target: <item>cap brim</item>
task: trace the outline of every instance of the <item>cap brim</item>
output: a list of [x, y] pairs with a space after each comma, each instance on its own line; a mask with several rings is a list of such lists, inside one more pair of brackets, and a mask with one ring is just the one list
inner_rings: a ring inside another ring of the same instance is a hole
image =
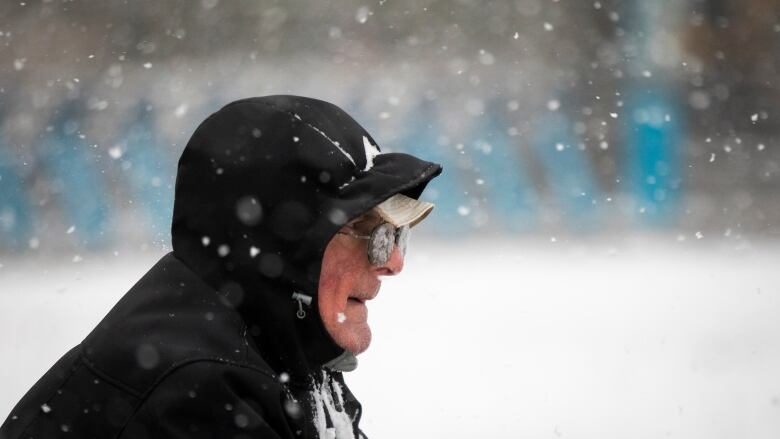
[[378, 214], [387, 222], [397, 227], [408, 225], [413, 227], [427, 217], [434, 207], [433, 203], [417, 200], [401, 194], [396, 194], [374, 207]]

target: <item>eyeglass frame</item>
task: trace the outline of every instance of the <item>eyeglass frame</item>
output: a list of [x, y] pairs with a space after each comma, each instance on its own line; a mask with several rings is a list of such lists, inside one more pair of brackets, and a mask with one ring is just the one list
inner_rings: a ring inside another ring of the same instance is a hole
[[[369, 241], [367, 244], [367, 256], [371, 264], [375, 266], [381, 266], [386, 264], [389, 260], [395, 247], [398, 246], [404, 256], [409, 238], [410, 226], [406, 225], [398, 227], [386, 221], [382, 221], [371, 229], [370, 235], [360, 235], [351, 231], [343, 231], [339, 230], [337, 234], [347, 235], [355, 238]], [[389, 225], [392, 229], [393, 239], [389, 248], [386, 252], [386, 256], [378, 259], [372, 255], [372, 240], [377, 239], [380, 235], [376, 232], [385, 225]]]

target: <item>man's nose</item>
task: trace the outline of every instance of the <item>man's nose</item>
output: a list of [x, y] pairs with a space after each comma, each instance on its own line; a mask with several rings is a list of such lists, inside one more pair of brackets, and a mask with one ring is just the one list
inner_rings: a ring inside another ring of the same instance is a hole
[[404, 256], [401, 251], [399, 246], [395, 245], [388, 260], [386, 263], [380, 266], [376, 267], [377, 275], [382, 276], [391, 276], [395, 275], [399, 273], [403, 270], [404, 262]]

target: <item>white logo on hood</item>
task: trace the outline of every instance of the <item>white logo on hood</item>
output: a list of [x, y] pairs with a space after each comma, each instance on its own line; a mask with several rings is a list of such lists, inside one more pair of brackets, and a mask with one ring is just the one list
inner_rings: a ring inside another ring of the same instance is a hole
[[363, 171], [369, 171], [373, 166], [373, 158], [380, 154], [380, 152], [376, 146], [371, 143], [369, 139], [365, 136], [363, 136], [363, 144], [365, 152], [366, 165]]

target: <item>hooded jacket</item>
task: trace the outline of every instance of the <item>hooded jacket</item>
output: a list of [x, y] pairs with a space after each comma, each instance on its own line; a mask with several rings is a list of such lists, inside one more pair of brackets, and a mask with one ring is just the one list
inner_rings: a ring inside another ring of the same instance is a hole
[[234, 101], [210, 116], [197, 128], [179, 160], [172, 227], [173, 251], [164, 256], [134, 285], [83, 342], [64, 355], [19, 402], [0, 429], [0, 439], [69, 437], [92, 438], [342, 438], [364, 437], [358, 427], [362, 408], [345, 384], [339, 365], [352, 358], [330, 338], [319, 316], [317, 291], [324, 248], [342, 225], [398, 192], [417, 199], [429, 181], [441, 172], [441, 166], [401, 153], [381, 153], [374, 139], [344, 111], [328, 102], [295, 96], [271, 96]]

